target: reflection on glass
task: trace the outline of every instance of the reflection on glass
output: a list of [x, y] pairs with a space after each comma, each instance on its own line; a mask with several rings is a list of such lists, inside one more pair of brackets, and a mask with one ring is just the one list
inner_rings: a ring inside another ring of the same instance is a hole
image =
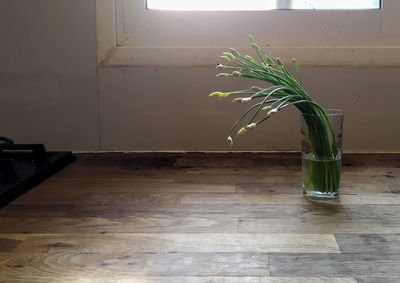
[[285, 9], [293, 9], [310, 10], [314, 9], [325, 10], [351, 10], [374, 9], [380, 9], [380, 0], [147, 0], [147, 9], [171, 10], [204, 11], [253, 11], [262, 10]]

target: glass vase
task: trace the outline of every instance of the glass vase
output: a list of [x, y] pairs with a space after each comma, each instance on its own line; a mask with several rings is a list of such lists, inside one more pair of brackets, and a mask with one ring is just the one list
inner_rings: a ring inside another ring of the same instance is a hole
[[301, 114], [301, 132], [302, 154], [303, 192], [305, 197], [311, 200], [332, 200], [338, 198], [339, 196], [341, 169], [341, 160], [342, 156], [341, 152], [343, 132], [343, 115], [342, 111], [335, 109], [323, 109], [313, 114]]

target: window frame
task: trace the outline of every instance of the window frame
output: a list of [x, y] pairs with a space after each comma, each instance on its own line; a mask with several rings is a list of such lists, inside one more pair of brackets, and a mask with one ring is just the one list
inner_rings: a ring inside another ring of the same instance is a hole
[[[337, 0], [330, 0], [333, 1], [321, 5], [321, 0], [276, 0], [272, 1], [268, 4], [263, 0], [254, 0], [254, 6], [247, 6], [239, 2], [237, 6], [228, 5], [232, 3], [228, 0], [222, 0], [220, 4], [212, 7], [204, 6], [194, 8], [191, 6], [171, 7], [165, 4], [165, 0], [146, 0], [146, 8], [156, 10], [170, 10], [191, 11], [195, 10], [208, 11], [212, 10], [231, 11], [249, 11], [278, 9], [311, 10], [309, 9], [328, 10], [354, 10], [381, 9], [381, 0], [371, 0], [374, 4], [368, 7], [364, 6], [360, 9], [360, 3], [356, 5], [354, 3], [350, 3], [346, 0], [342, 0], [342, 6], [337, 5]], [[213, 0], [197, 0], [204, 4], [204, 1], [211, 1]], [[153, 3], [154, 6], [150, 5], [150, 1], [158, 2], [160, 3]], [[336, 2], [336, 4], [332, 6], [332, 2]], [[156, 5], [162, 3], [161, 7]], [[380, 7], [375, 7], [376, 3]], [[366, 0], [357, 0], [361, 2]], [[209, 6], [210, 2], [207, 3]]]
[[[303, 65], [320, 66], [385, 66], [400, 65], [400, 29], [395, 29], [400, 23], [396, 16], [396, 11], [400, 11], [400, 0], [383, 0], [382, 10], [356, 11], [325, 11], [283, 10], [248, 12], [189, 12], [188, 16], [212, 14], [216, 16], [226, 16], [230, 13], [236, 13], [240, 22], [247, 22], [247, 27], [242, 28], [236, 35], [234, 30], [222, 36], [221, 31], [211, 40], [207, 39], [208, 35], [203, 33], [204, 37], [200, 40], [194, 39], [192, 44], [186, 44], [177, 36], [169, 42], [168, 36], [163, 37], [156, 25], [165, 26], [166, 21], [162, 22], [162, 13], [171, 19], [175, 17], [183, 19], [186, 12], [157, 11], [145, 9], [145, 0], [96, 0], [98, 45], [98, 66], [210, 66], [215, 64], [221, 52], [233, 47], [244, 53], [252, 53], [252, 49], [247, 46], [246, 29], [251, 31], [261, 45], [269, 44], [268, 49], [270, 53], [290, 61], [294, 55]], [[288, 24], [295, 26], [293, 34], [279, 35], [285, 28], [278, 29], [275, 34], [268, 33], [271, 39], [269, 43], [264, 29], [255, 27], [254, 23], [265, 17], [266, 12], [270, 21], [276, 21], [282, 18], [292, 19]], [[330, 19], [331, 26], [324, 26], [311, 31], [307, 36], [314, 39], [298, 43], [295, 33], [302, 33], [300, 23], [304, 22], [311, 27], [313, 23], [311, 17]], [[148, 35], [155, 31], [158, 32], [163, 40], [156, 40]], [[344, 29], [342, 25], [351, 20], [356, 28]], [[146, 30], [135, 29], [135, 21], [137, 26], [146, 26]], [[335, 40], [327, 39], [327, 34], [334, 36]], [[130, 4], [137, 5], [129, 7], [137, 9], [126, 9]], [[126, 11], [135, 11], [130, 16]], [[185, 35], [184, 40], [192, 41]], [[166, 28], [170, 32], [175, 30]], [[196, 25], [196, 20], [191, 23]], [[355, 40], [351, 39], [354, 34]], [[171, 22], [177, 24], [176, 20]]]

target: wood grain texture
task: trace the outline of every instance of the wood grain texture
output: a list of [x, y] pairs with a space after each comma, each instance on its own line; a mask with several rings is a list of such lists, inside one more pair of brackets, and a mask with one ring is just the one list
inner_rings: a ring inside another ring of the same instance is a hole
[[330, 276], [334, 277], [345, 276], [350, 276], [391, 277], [399, 275], [400, 254], [393, 255], [364, 253], [362, 254], [356, 254], [274, 254], [270, 255], [270, 268], [272, 276], [309, 276], [313, 277], [324, 276]]
[[[304, 200], [300, 194], [274, 194], [270, 195], [262, 194], [232, 194], [227, 199], [225, 194], [211, 194], [207, 193], [201, 194], [193, 194], [189, 193], [182, 197], [181, 202], [191, 204], [222, 204], [226, 203], [239, 204], [246, 204], [250, 205], [257, 204], [300, 204], [304, 202]], [[342, 196], [339, 200], [330, 202], [333, 204], [339, 205], [346, 204], [380, 204], [384, 205], [391, 204], [400, 204], [400, 194], [393, 193], [357, 194], [347, 194], [343, 192]]]
[[97, 193], [104, 192], [126, 192], [130, 193], [134, 192], [141, 193], [161, 193], [165, 192], [172, 193], [186, 193], [190, 192], [194, 193], [198, 192], [223, 193], [234, 193], [236, 189], [235, 185], [225, 184], [190, 183], [180, 183], [176, 182], [172, 179], [165, 179], [137, 178], [133, 181], [130, 179], [101, 179], [97, 178], [93, 179], [84, 179], [50, 179], [46, 182], [39, 184], [35, 190], [38, 193], [60, 191], [68, 191], [73, 192], [76, 188], [83, 187], [85, 192], [93, 192]]
[[[129, 279], [118, 277], [93, 277], [89, 278], [75, 277], [67, 277], [61, 278], [32, 276], [28, 277], [23, 277], [19, 276], [18, 278], [7, 279], [6, 282], [31, 283], [69, 283], [73, 282], [88, 283], [161, 283], [238, 283], [357, 283], [356, 279], [343, 277], [323, 277], [319, 278], [307, 277], [259, 277], [243, 276], [239, 277], [227, 276], [150, 276], [145, 277], [139, 276]], [[396, 282], [394, 281], [387, 281], [389, 283]], [[364, 281], [368, 283], [373, 281]], [[379, 281], [382, 282], [386, 283], [386, 281]]]
[[238, 233], [224, 234], [220, 233], [216, 234], [183, 234], [161, 233], [147, 234], [133, 233], [131, 234], [85, 234], [81, 235], [71, 234], [49, 234], [28, 236], [26, 240], [15, 249], [13, 253], [22, 253], [26, 251], [37, 253], [40, 252], [52, 253], [54, 251], [58, 252], [59, 247], [68, 248], [79, 251], [86, 249], [96, 252], [103, 253], [121, 252], [134, 253], [206, 253], [221, 252], [219, 253], [240, 252], [256, 253], [261, 252], [324, 253], [339, 253], [339, 248], [333, 235], [331, 234], [246, 234]]
[[400, 282], [400, 276], [386, 277], [388, 276], [374, 277], [363, 277], [361, 276], [356, 278], [358, 283], [377, 283], [375, 282], [384, 283], [396, 283]]
[[0, 263], [0, 271], [2, 276], [11, 278], [22, 274], [40, 277], [48, 277], [52, 274], [79, 278], [104, 277], [120, 277], [131, 278], [151, 276], [252, 276], [258, 277], [269, 276], [268, 261], [268, 255], [264, 253], [160, 253], [136, 253], [121, 251], [109, 253], [105, 251], [97, 252], [87, 248], [81, 251], [69, 249], [66, 245], [60, 245], [52, 248], [51, 253], [32, 253], [16, 254]]
[[300, 160], [298, 154], [145, 154], [85, 154], [79, 156], [78, 161], [0, 210], [0, 282], [136, 282], [201, 283], [205, 282], [252, 283], [309, 283], [400, 282], [398, 268], [400, 261], [400, 155], [347, 155], [343, 161], [342, 195], [339, 201], [326, 203], [309, 202], [302, 197]]
[[286, 219], [280, 222], [272, 217], [254, 217], [250, 218], [246, 217], [239, 217], [238, 231], [245, 233], [329, 233], [333, 234], [338, 233], [392, 233], [398, 233], [400, 230], [400, 219], [387, 220], [377, 219], [367, 219], [353, 220], [341, 215], [312, 216], [304, 215], [296, 218]]
[[0, 253], [12, 252], [15, 248], [19, 246], [26, 238], [24, 235], [10, 235], [0, 234]]
[[381, 254], [385, 255], [394, 254], [400, 254], [400, 234], [336, 234], [335, 237], [340, 246], [341, 253], [359, 253], [361, 254], [366, 253]]
[[3, 224], [0, 228], [0, 233], [39, 233], [57, 234], [62, 233], [66, 234], [73, 233], [176, 233], [213, 233], [217, 232], [224, 233], [233, 233], [237, 231], [237, 218], [233, 217], [228, 217], [222, 214], [216, 215], [197, 215], [184, 217], [180, 215], [153, 213], [149, 214], [139, 213], [135, 216], [127, 216], [122, 218], [90, 217], [75, 217], [71, 218], [65, 217], [27, 217], [22, 219], [16, 218], [1, 218], [1, 223]]

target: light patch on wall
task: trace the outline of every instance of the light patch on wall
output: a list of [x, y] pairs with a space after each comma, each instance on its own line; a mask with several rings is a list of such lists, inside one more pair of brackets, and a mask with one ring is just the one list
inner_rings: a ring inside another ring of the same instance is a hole
[[355, 10], [376, 9], [380, 9], [381, 0], [268, 0], [190, 0], [147, 0], [147, 9], [183, 11], [253, 11], [281, 9], [295, 9], [306, 10], [310, 9], [329, 10]]

